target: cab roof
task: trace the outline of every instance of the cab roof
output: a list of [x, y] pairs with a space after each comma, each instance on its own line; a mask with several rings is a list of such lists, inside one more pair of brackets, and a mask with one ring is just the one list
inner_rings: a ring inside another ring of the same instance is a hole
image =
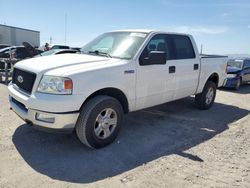
[[191, 35], [186, 33], [170, 32], [157, 30], [147, 29], [127, 29], [123, 30], [115, 30], [110, 32], [136, 32], [149, 34], [150, 33], [160, 33], [171, 34], [186, 35]]

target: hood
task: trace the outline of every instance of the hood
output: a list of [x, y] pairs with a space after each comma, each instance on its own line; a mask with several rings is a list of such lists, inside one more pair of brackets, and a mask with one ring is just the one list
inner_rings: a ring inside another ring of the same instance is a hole
[[241, 69], [237, 67], [233, 67], [229, 66], [227, 68], [227, 73], [236, 73], [240, 71]]
[[31, 59], [23, 60], [19, 62], [15, 65], [15, 68], [18, 68], [30, 71], [31, 72], [38, 73], [45, 72], [57, 69], [63, 69], [67, 71], [65, 72], [73, 71], [72, 68], [75, 69], [79, 68], [79, 65], [82, 69], [84, 67], [83, 66], [87, 64], [89, 68], [89, 66], [97, 66], [98, 63], [104, 65], [102, 64], [107, 64], [108, 60], [109, 61], [113, 62], [115, 60], [105, 57], [97, 56], [82, 54], [63, 54], [59, 55], [55, 55], [42, 57], [32, 58]]

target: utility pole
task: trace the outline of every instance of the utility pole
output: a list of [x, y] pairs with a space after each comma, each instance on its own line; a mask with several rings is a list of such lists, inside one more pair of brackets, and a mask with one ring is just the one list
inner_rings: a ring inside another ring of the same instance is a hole
[[67, 14], [65, 14], [65, 46], [67, 42]]
[[50, 46], [52, 43], [52, 37], [50, 35]]

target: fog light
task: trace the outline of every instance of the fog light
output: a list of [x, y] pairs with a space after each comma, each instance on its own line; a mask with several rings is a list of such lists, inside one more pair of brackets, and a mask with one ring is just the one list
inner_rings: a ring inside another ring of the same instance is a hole
[[55, 121], [55, 117], [52, 116], [47, 114], [41, 113], [36, 113], [35, 117], [36, 119], [36, 120], [45, 122], [50, 123], [54, 123]]

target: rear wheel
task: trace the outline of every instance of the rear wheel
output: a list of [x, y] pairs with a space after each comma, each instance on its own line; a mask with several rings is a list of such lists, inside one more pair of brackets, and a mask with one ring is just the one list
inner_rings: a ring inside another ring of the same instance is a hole
[[79, 117], [76, 124], [76, 132], [78, 137], [82, 143], [92, 148], [100, 148], [105, 146], [113, 142], [116, 138], [119, 132], [123, 119], [123, 110], [121, 105], [117, 99], [107, 96], [98, 96], [91, 99], [85, 104], [81, 110]]
[[213, 105], [216, 94], [216, 87], [215, 83], [211, 81], [207, 81], [203, 90], [202, 93], [196, 95], [195, 98], [195, 103], [198, 108], [204, 110], [208, 109]]

